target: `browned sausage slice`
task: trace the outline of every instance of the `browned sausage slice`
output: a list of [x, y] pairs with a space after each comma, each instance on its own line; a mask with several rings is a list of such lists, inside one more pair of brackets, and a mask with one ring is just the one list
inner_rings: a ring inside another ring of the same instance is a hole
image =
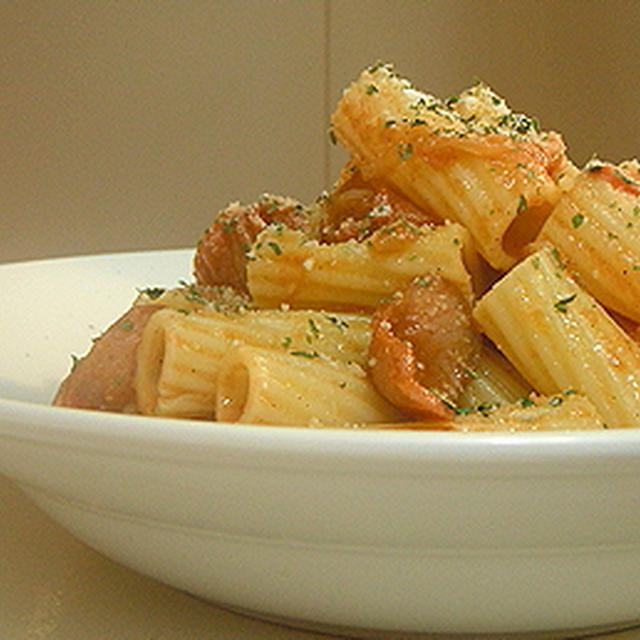
[[136, 408], [134, 381], [136, 366], [136, 354], [143, 330], [148, 320], [154, 312], [162, 308], [162, 305], [135, 305], [117, 320], [96, 340], [88, 354], [79, 360], [60, 386], [54, 400], [53, 405], [109, 411], [134, 412]]
[[479, 349], [479, 338], [472, 325], [470, 309], [463, 295], [453, 284], [435, 273], [414, 279], [403, 291], [396, 293], [392, 299], [381, 304], [372, 316], [372, 336], [370, 346], [370, 374], [378, 391], [390, 401], [411, 416], [420, 419], [442, 419], [452, 415], [452, 409], [447, 399], [454, 400], [460, 391]]

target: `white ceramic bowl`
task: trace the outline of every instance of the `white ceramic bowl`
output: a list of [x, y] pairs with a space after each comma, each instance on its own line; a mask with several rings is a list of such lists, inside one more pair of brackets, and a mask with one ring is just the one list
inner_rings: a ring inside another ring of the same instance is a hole
[[0, 288], [5, 302], [0, 318], [0, 471], [16, 481], [37, 504], [78, 537], [120, 563], [209, 600], [262, 615], [326, 629], [350, 628], [352, 633], [429, 632], [470, 634], [544, 632], [624, 626], [640, 617], [640, 430], [522, 434], [480, 434], [358, 431], [226, 425], [107, 414], [47, 406], [74, 353], [84, 353], [91, 340], [129, 305], [138, 286], [173, 285], [190, 274], [190, 252], [183, 250], [73, 258], [0, 266]]

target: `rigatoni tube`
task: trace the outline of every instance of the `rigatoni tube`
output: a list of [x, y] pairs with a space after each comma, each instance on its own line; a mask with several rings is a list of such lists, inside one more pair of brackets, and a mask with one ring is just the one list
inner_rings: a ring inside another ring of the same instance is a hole
[[640, 306], [637, 302], [640, 297], [640, 171], [638, 163], [623, 163], [617, 166], [593, 161], [580, 175], [573, 186], [560, 200], [542, 229], [539, 240], [548, 242], [557, 248], [570, 269], [574, 270], [590, 293], [604, 305], [635, 321], [640, 323]]
[[244, 345], [239, 345], [229, 350], [225, 355], [219, 375], [217, 387], [216, 413], [218, 421], [291, 426], [344, 427], [401, 420], [400, 412], [378, 394], [362, 368], [357, 365], [332, 360], [310, 351], [281, 352]]
[[136, 382], [138, 410], [143, 414], [190, 418], [214, 418], [217, 379], [222, 357], [233, 344], [247, 344], [285, 352], [309, 351], [339, 360], [364, 364], [370, 334], [368, 317], [360, 315], [303, 310], [286, 312], [278, 310], [248, 311], [237, 313], [209, 312], [186, 314], [170, 309], [156, 312], [145, 329], [138, 351]]
[[332, 130], [337, 141], [344, 146], [366, 177], [384, 181], [423, 210], [440, 219], [457, 221], [468, 229], [483, 256], [495, 269], [506, 270], [519, 258], [523, 247], [532, 240], [560, 195], [557, 177], [568, 165], [561, 136], [550, 132], [539, 132], [536, 120], [512, 112], [503, 99], [480, 82], [452, 99], [443, 100], [419, 91], [407, 80], [398, 76], [390, 66], [377, 65], [364, 71], [344, 92], [331, 118]]
[[640, 347], [611, 318], [599, 303], [573, 280], [553, 249], [544, 248], [525, 259], [500, 280], [476, 304], [473, 315], [481, 328], [539, 393], [550, 395], [569, 388], [588, 396], [609, 427], [632, 427], [640, 425]]
[[451, 223], [435, 227], [417, 227], [405, 222], [399, 222], [379, 230], [364, 242], [350, 241], [332, 244], [320, 244], [316, 241], [309, 241], [298, 231], [270, 227], [260, 234], [247, 269], [248, 287], [256, 306], [263, 308], [277, 308], [283, 303], [295, 308], [351, 310], [370, 310], [376, 307], [380, 300], [403, 288], [414, 278], [430, 271], [434, 271], [453, 283], [464, 293], [471, 297], [472, 290], [471, 279], [465, 263], [468, 253], [472, 251], [469, 233], [460, 225]]

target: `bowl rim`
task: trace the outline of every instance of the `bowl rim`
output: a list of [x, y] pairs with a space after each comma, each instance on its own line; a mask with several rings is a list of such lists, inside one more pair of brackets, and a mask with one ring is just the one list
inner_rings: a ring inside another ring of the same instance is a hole
[[247, 465], [288, 467], [362, 470], [377, 464], [380, 471], [397, 469], [397, 475], [419, 471], [465, 475], [475, 472], [502, 474], [508, 469], [510, 473], [525, 474], [535, 469], [558, 475], [602, 471], [603, 465], [620, 473], [637, 472], [640, 468], [640, 428], [614, 429], [590, 431], [490, 432], [423, 431], [396, 429], [348, 429], [340, 427], [319, 428], [236, 424], [114, 413], [53, 406], [20, 400], [0, 398], [0, 441], [5, 438], [31, 443], [93, 450], [129, 458], [160, 459], [210, 464], [212, 454]]

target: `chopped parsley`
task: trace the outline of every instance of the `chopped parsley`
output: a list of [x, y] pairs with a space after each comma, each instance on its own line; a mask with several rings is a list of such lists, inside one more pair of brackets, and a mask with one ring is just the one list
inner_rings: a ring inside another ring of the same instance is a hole
[[554, 304], [554, 308], [559, 312], [563, 313], [567, 313], [568, 307], [569, 304], [574, 301], [578, 294], [575, 293], [571, 295], [561, 299]]
[[151, 287], [144, 289], [138, 291], [152, 300], [156, 300], [165, 293], [166, 289], [159, 287]]
[[488, 417], [493, 410], [499, 408], [500, 404], [487, 402], [479, 405], [476, 409], [482, 416]]
[[72, 360], [71, 371], [73, 372], [76, 368], [81, 359], [82, 358], [74, 354], [70, 354], [71, 360]]
[[339, 318], [335, 316], [325, 315], [326, 319], [334, 325], [341, 331], [343, 331], [349, 327], [349, 323], [345, 320]]
[[457, 413], [457, 407], [443, 392], [436, 388], [429, 388], [429, 391], [438, 398], [443, 405]]
[[555, 247], [551, 249], [551, 254], [554, 259], [556, 263], [556, 267], [559, 269], [564, 269], [567, 267], [566, 266], [562, 261], [559, 250]]
[[234, 233], [238, 224], [238, 218], [234, 217], [232, 218], [227, 218], [219, 220], [221, 227], [223, 233], [227, 234]]
[[279, 245], [276, 242], [270, 241], [266, 244], [271, 248], [275, 255], [279, 256], [282, 254], [282, 250]]
[[579, 213], [572, 216], [571, 221], [573, 228], [578, 228], [584, 221], [584, 215]]
[[316, 338], [320, 337], [320, 332], [315, 322], [312, 318], [308, 318], [308, 322], [312, 336]]
[[398, 154], [401, 159], [405, 160], [409, 158], [413, 153], [413, 146], [409, 143], [400, 143], [398, 146]]
[[182, 280], [178, 283], [187, 290], [184, 295], [186, 301], [190, 302], [194, 302], [202, 304], [206, 304], [207, 300], [203, 297], [195, 284], [188, 283]]
[[522, 213], [528, 209], [528, 203], [526, 197], [522, 194], [520, 194], [518, 201], [517, 209], [516, 210], [518, 214]]
[[614, 176], [618, 178], [619, 180], [625, 184], [629, 184], [631, 185], [635, 184], [635, 181], [623, 173], [618, 169], [614, 169], [613, 172]]

